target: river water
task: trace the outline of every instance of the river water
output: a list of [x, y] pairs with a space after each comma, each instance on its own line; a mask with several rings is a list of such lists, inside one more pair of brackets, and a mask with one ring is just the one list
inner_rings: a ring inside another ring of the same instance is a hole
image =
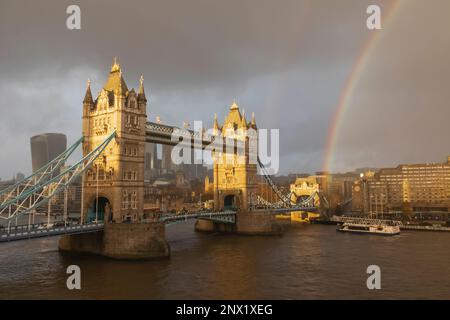
[[[169, 260], [135, 262], [114, 260], [90, 256], [58, 253], [56, 237], [0, 244], [0, 299], [26, 298], [39, 299], [223, 299], [427, 299], [450, 299], [450, 233], [416, 232], [403, 232], [400, 236], [391, 237], [337, 233], [334, 226], [299, 224], [288, 225], [284, 235], [280, 237], [242, 236], [217, 234], [194, 233], [193, 221], [167, 227], [167, 238], [171, 246], [172, 254]], [[66, 285], [66, 267], [73, 264], [80, 265], [82, 290], [67, 290]], [[366, 286], [366, 268], [370, 265], [378, 265], [381, 269], [381, 290], [368, 290]]]

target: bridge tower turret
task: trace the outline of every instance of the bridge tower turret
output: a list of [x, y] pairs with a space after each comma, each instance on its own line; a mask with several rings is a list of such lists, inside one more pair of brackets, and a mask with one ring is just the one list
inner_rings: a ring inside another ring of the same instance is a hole
[[138, 94], [134, 89], [129, 90], [122, 76], [122, 71], [118, 61], [114, 59], [107, 81], [95, 100], [93, 100], [89, 81], [83, 104], [83, 154], [86, 155], [115, 131], [117, 136], [106, 148], [104, 152], [86, 172], [83, 177], [82, 216], [84, 221], [101, 220], [108, 222], [138, 221], [142, 218], [143, 210], [144, 184], [144, 156], [146, 113], [147, 100], [145, 94], [142, 75], [140, 81]]
[[[251, 141], [249, 140], [252, 135], [256, 133], [256, 122], [253, 114], [251, 123], [246, 122], [245, 112], [241, 113], [237, 104], [233, 102], [221, 129], [218, 125], [216, 116], [214, 123], [214, 131], [221, 131], [222, 136], [227, 139], [235, 139], [237, 148], [232, 154], [224, 152], [215, 157], [214, 170], [214, 201], [216, 210], [237, 208], [241, 211], [249, 211], [249, 201], [255, 197], [257, 188], [257, 170], [256, 157], [252, 158], [250, 155]], [[245, 146], [244, 152], [238, 152], [239, 145]], [[256, 135], [253, 143], [257, 142]]]

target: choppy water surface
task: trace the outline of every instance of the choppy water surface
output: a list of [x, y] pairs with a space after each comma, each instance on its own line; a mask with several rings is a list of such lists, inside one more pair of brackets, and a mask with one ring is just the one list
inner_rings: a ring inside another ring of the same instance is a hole
[[[41, 298], [144, 299], [308, 299], [425, 298], [450, 299], [450, 233], [404, 232], [399, 236], [393, 237], [347, 234], [337, 233], [334, 226], [300, 224], [288, 226], [283, 237], [261, 237], [195, 233], [192, 222], [168, 227], [167, 236], [173, 253], [169, 260], [133, 262], [59, 253], [57, 249], [58, 238], [49, 238], [0, 244], [0, 298]], [[82, 272], [82, 291], [69, 291], [66, 287], [66, 267], [72, 264], [80, 265]], [[366, 286], [366, 267], [373, 264], [380, 266], [382, 274], [382, 289], [370, 291]]]

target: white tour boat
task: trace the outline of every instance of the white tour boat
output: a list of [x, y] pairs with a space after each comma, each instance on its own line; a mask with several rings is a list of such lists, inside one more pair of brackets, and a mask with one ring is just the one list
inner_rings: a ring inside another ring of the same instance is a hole
[[396, 235], [400, 234], [400, 229], [398, 225], [392, 224], [394, 225], [380, 224], [374, 224], [356, 223], [346, 222], [338, 227], [337, 231], [343, 232], [362, 233], [382, 235]]

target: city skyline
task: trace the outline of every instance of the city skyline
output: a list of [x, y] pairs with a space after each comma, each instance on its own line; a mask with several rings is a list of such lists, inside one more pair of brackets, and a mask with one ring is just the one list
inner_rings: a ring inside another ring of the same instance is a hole
[[[450, 155], [443, 160], [441, 161], [426, 161], [419, 163], [405, 162], [401, 163], [397, 163], [391, 166], [381, 166], [359, 167], [350, 168], [344, 171], [330, 171], [326, 170], [306, 171], [295, 171], [279, 173], [274, 176], [278, 176], [305, 175], [313, 175], [317, 173], [326, 172], [332, 174], [358, 173], [364, 171], [378, 171], [389, 168], [395, 168], [403, 165], [432, 164], [439, 164], [445, 162], [445, 159], [450, 158]], [[28, 175], [32, 173], [30, 172], [24, 173], [24, 171], [17, 171], [11, 172], [9, 176], [0, 177], [0, 181], [17, 180], [17, 175]], [[161, 148], [156, 148], [155, 151], [154, 159], [158, 159], [161, 162], [164, 158], [164, 153]], [[32, 153], [30, 149], [30, 167], [32, 162], [31, 155]], [[201, 164], [206, 168], [211, 169], [207, 164]], [[157, 147], [164, 147], [161, 145], [154, 145]], [[43, 133], [39, 135], [45, 135], [49, 133], [48, 133]], [[76, 151], [73, 155], [79, 155]], [[49, 134], [62, 134], [60, 133], [51, 133]]]
[[[391, 167], [401, 163], [439, 162], [450, 153], [450, 128], [444, 123], [450, 114], [447, 102], [450, 97], [444, 86], [450, 79], [446, 58], [450, 52], [450, 44], [446, 33], [448, 21], [435, 16], [446, 12], [450, 4], [441, 0], [439, 12], [419, 1], [379, 1], [383, 14], [383, 30], [369, 32], [365, 25], [367, 1], [349, 1], [347, 6], [321, 1], [286, 2], [279, 15], [275, 15], [272, 2], [261, 2], [257, 10], [252, 10], [252, 5], [218, 4], [219, 9], [197, 0], [183, 7], [193, 14], [188, 18], [180, 16], [175, 6], [156, 1], [150, 4], [137, 2], [126, 5], [138, 7], [149, 16], [123, 10], [122, 4], [106, 6], [80, 1], [84, 19], [81, 30], [71, 32], [58, 26], [65, 20], [55, 13], [64, 10], [64, 4], [51, 4], [46, 15], [38, 17], [28, 16], [16, 3], [2, 2], [0, 34], [5, 44], [1, 54], [0, 93], [3, 97], [2, 109], [14, 106], [0, 124], [8, 156], [1, 159], [0, 177], [9, 177], [11, 171], [31, 172], [29, 149], [18, 147], [32, 135], [51, 131], [67, 133], [69, 142], [78, 139], [81, 123], [81, 101], [87, 78], [91, 78], [94, 95], [99, 91], [106, 76], [103, 71], [110, 66], [113, 57], [118, 56], [125, 71], [124, 77], [128, 84], [136, 87], [139, 80], [128, 77], [134, 74], [144, 74], [149, 102], [147, 110], [149, 121], [159, 115], [164, 123], [181, 126], [180, 121], [202, 120], [212, 125], [212, 110], [218, 111], [221, 120], [234, 97], [243, 109], [255, 111], [262, 127], [280, 129], [280, 175], [295, 172], [314, 172], [328, 168], [333, 172], [346, 172], [358, 167]], [[108, 31], [95, 21], [105, 13], [114, 18], [119, 12], [133, 24], [125, 31], [110, 25]], [[51, 34], [37, 43], [32, 39], [46, 30]], [[162, 21], [156, 16], [159, 10], [174, 18]], [[438, 48], [431, 45], [430, 32], [441, 42]], [[31, 33], [11, 32], [31, 26], [35, 27]], [[411, 39], [403, 35], [405, 27], [414, 35]], [[123, 48], [114, 44], [116, 40], [125, 41]], [[409, 147], [409, 141], [414, 141], [414, 148]], [[212, 24], [214, 28], [203, 28]]]
[[[386, 166], [382, 167], [383, 166], [359, 167], [351, 168], [346, 171], [341, 171], [333, 172], [327, 171], [328, 173], [333, 174], [357, 173], [364, 171], [370, 171], [374, 170], [377, 171], [388, 168], [394, 168], [398, 166], [404, 165], [427, 164], [437, 164], [441, 163], [445, 161], [445, 159], [441, 161], [426, 162], [416, 163], [407, 162], [403, 163], [397, 163], [390, 167]], [[275, 175], [276, 176], [305, 175], [303, 174], [311, 175], [315, 174], [319, 172], [326, 172], [323, 170], [317, 170], [315, 171], [299, 171], [297, 172], [293, 171]], [[16, 179], [16, 174], [22, 175], [20, 174], [29, 175], [21, 171], [13, 172], [8, 176], [0, 177], [0, 181], [6, 181], [12, 179]], [[163, 155], [161, 151], [156, 152], [156, 159], [160, 161], [163, 159]], [[206, 168], [209, 167], [206, 165], [202, 165]]]

